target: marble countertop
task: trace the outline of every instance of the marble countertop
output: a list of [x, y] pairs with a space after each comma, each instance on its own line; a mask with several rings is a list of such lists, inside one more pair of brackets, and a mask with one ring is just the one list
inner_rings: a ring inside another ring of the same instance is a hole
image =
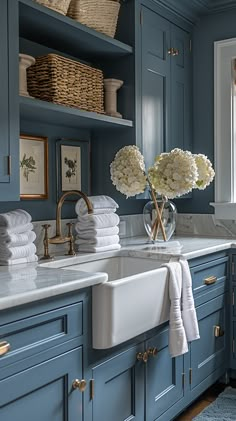
[[80, 253], [75, 257], [66, 257], [58, 256], [52, 263], [38, 264], [25, 264], [8, 267], [4, 266], [0, 266], [0, 310], [9, 308], [50, 297], [74, 291], [101, 283], [106, 282], [108, 278], [107, 274], [103, 273], [93, 273], [74, 270], [63, 270], [62, 268], [66, 266], [99, 259], [121, 255], [140, 257], [144, 257], [161, 261], [168, 261], [172, 258], [177, 258], [181, 256], [190, 259], [213, 253], [219, 251], [226, 250], [236, 246], [236, 239], [195, 237], [177, 237], [165, 244], [152, 245], [145, 237], [132, 237], [134, 238], [122, 239], [122, 251], [114, 252], [109, 252], [96, 254], [92, 253]]

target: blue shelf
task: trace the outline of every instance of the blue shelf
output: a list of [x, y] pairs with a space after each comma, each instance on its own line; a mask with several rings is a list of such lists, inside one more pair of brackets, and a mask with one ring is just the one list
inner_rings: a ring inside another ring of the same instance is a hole
[[129, 55], [133, 53], [133, 48], [117, 40], [107, 36], [83, 25], [68, 17], [62, 15], [50, 9], [40, 5], [30, 0], [19, 0], [19, 24], [20, 36], [27, 39], [65, 53], [75, 57], [93, 60], [99, 58], [117, 58]]
[[64, 106], [26, 97], [19, 97], [20, 109], [20, 118], [23, 120], [27, 120], [46, 123], [44, 124], [54, 124], [62, 126], [79, 128], [90, 129], [115, 129], [113, 128], [120, 129], [129, 128], [133, 127], [133, 121], [108, 116], [91, 112], [83, 111], [79, 109]]

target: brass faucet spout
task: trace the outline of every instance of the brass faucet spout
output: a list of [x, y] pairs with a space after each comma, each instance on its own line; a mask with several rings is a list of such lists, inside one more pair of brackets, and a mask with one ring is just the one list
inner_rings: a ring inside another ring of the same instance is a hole
[[73, 190], [71, 191], [65, 192], [61, 197], [59, 201], [58, 200], [56, 215], [56, 237], [60, 238], [62, 237], [61, 226], [61, 212], [62, 206], [66, 198], [67, 197], [71, 195], [75, 195], [79, 196], [83, 198], [87, 206], [88, 212], [89, 214], [93, 213], [93, 208], [91, 203], [85, 193], [82, 192], [78, 190]]

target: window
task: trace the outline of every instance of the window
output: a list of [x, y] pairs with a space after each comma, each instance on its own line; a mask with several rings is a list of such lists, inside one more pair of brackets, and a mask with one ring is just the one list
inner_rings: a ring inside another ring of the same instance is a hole
[[215, 202], [210, 204], [215, 207], [215, 216], [219, 219], [236, 219], [236, 93], [235, 82], [236, 38], [227, 40], [215, 42], [215, 60], [214, 64], [215, 72], [215, 94], [214, 98], [215, 110], [214, 116], [215, 144], [215, 169], [216, 173], [215, 184]]

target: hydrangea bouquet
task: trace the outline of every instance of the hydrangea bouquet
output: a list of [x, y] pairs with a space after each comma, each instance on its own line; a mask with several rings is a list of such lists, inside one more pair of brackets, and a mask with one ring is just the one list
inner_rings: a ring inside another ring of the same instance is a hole
[[[153, 166], [146, 170], [144, 159], [137, 146], [126, 146], [118, 151], [113, 161], [110, 166], [111, 178], [112, 182], [116, 189], [126, 196], [127, 198], [144, 192], [147, 186], [149, 186], [151, 196], [155, 206], [156, 216], [153, 222], [151, 232], [151, 239], [156, 240], [160, 228], [165, 242], [166, 240], [166, 234], [162, 219], [164, 204], [167, 199], [172, 199], [181, 196], [190, 192], [195, 188], [202, 190], [206, 188], [214, 178], [215, 174], [210, 161], [205, 155], [201, 154], [195, 155], [188, 151], [184, 151], [177, 148], [168, 153], [163, 153], [157, 156]], [[161, 205], [158, 205], [156, 195], [161, 195], [163, 199]]]

